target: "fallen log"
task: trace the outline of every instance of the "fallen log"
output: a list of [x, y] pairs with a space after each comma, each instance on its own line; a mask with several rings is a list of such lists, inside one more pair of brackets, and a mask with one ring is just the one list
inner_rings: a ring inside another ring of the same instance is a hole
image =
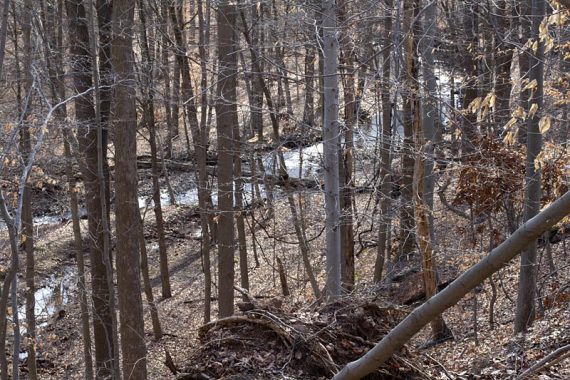
[[494, 249], [483, 259], [461, 275], [446, 288], [410, 313], [407, 317], [388, 333], [378, 344], [359, 359], [349, 363], [334, 376], [332, 380], [352, 380], [359, 379], [372, 372], [385, 362], [399, 349], [427, 324], [433, 319], [455, 304], [478, 285], [505, 266], [533, 241], [546, 231], [550, 229], [570, 213], [570, 190], [537, 215], [525, 223], [506, 240]]

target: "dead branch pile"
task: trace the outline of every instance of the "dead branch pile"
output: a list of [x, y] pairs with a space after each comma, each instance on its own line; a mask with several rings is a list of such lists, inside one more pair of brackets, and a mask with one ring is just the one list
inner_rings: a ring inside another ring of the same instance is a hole
[[[192, 355], [188, 367], [176, 378], [185, 380], [194, 379], [310, 379], [329, 378], [345, 364], [362, 356], [396, 324], [404, 317], [405, 312], [393, 306], [382, 305], [369, 299], [346, 298], [313, 310], [307, 310], [288, 313], [274, 307], [257, 306], [242, 315], [221, 319], [202, 326], [199, 331], [200, 346]], [[409, 350], [405, 349], [367, 379], [423, 379], [427, 377]]]

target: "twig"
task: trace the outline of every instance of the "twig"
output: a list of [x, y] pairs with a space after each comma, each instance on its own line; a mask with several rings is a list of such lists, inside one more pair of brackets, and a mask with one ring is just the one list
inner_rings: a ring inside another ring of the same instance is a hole
[[239, 316], [234, 316], [221, 319], [208, 323], [204, 325], [199, 328], [199, 336], [204, 336], [210, 329], [221, 326], [236, 324], [240, 324], [245, 323], [254, 324], [266, 327], [273, 331], [279, 336], [286, 347], [290, 348], [293, 340], [289, 334], [284, 330], [280, 327], [268, 320], [260, 319], [255, 319]]
[[526, 378], [535, 372], [543, 368], [546, 368], [554, 364], [559, 362], [560, 360], [555, 361], [549, 365], [548, 363], [552, 360], [557, 358], [559, 359], [566, 358], [570, 356], [570, 344], [568, 344], [560, 348], [559, 348], [545, 357], [525, 371], [516, 379], [521, 380]]
[[468, 214], [461, 210], [455, 207], [448, 202], [445, 195], [445, 191], [446, 191], [450, 184], [450, 180], [448, 179], [447, 179], [444, 185], [440, 187], [440, 188], [437, 193], [440, 199], [441, 203], [445, 206], [451, 211], [457, 215], [467, 220], [471, 220], [470, 216]]
[[234, 285], [234, 289], [241, 294], [251, 303], [255, 306], [257, 305], [257, 301], [256, 300], [250, 293], [247, 289]]
[[452, 380], [454, 379], [443, 365], [443, 364], [438, 361], [427, 353], [422, 353], [422, 354], [434, 363], [441, 368], [448, 379]]

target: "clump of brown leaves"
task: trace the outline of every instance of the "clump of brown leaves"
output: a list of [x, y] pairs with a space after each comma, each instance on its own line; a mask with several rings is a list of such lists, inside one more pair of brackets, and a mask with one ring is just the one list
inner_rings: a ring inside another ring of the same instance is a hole
[[461, 170], [453, 203], [454, 206], [466, 205], [470, 206], [474, 216], [497, 212], [503, 204], [502, 200], [508, 197], [512, 200], [520, 198], [525, 169], [525, 161], [523, 151], [506, 145], [501, 141], [490, 137], [483, 137], [478, 144], [479, 148], [477, 152], [473, 154], [464, 162], [465, 166]]

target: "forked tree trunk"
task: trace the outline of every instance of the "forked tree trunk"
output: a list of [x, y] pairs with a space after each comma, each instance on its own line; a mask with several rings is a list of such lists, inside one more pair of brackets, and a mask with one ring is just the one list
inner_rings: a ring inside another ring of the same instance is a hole
[[570, 213], [570, 193], [569, 191], [536, 216], [525, 223], [509, 238], [488, 254], [485, 258], [465, 272], [442, 291], [417, 308], [395, 327], [377, 344], [361, 358], [348, 364], [334, 376], [332, 380], [355, 380], [363, 377], [378, 368], [428, 323], [446, 310], [454, 305], [477, 286], [494, 273], [503, 268], [526, 247]]
[[137, 197], [136, 132], [137, 123], [135, 102], [136, 98], [135, 89], [131, 84], [135, 80], [133, 67], [134, 59], [132, 40], [135, 3], [127, 0], [115, 0], [113, 4], [113, 20], [112, 61], [116, 82], [114, 92], [114, 115], [113, 126], [116, 150], [115, 155], [116, 164], [115, 169], [116, 178], [115, 187], [116, 198], [117, 272], [118, 304], [120, 312], [120, 328], [122, 355], [122, 368], [126, 378], [146, 380], [147, 376], [145, 336], [140, 281], [139, 235], [131, 233], [134, 226], [135, 232], [140, 219]]

